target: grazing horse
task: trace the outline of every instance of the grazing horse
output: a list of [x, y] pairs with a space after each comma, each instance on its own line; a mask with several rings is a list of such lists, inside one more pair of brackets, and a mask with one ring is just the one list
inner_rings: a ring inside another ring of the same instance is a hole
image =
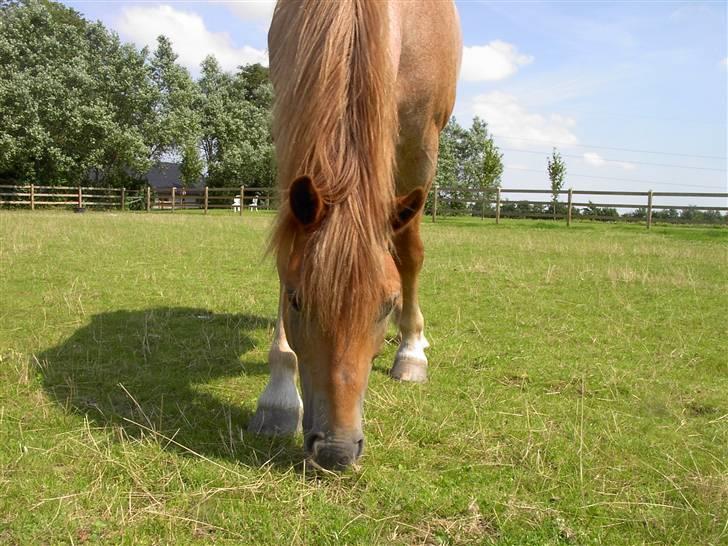
[[[363, 451], [362, 406], [372, 361], [382, 344], [390, 314], [398, 317], [401, 340], [390, 375], [398, 380], [422, 382], [427, 379], [426, 339], [417, 294], [418, 277], [423, 261], [423, 246], [419, 232], [425, 199], [435, 174], [439, 134], [452, 112], [461, 53], [459, 23], [453, 2], [440, 0], [279, 0], [269, 32], [270, 73], [275, 92], [272, 130], [276, 148], [281, 204], [271, 240], [280, 280], [278, 319], [269, 355], [270, 377], [248, 429], [267, 434], [293, 433], [303, 427], [306, 456], [322, 467], [340, 470], [357, 460]], [[298, 368], [303, 397], [301, 401], [294, 380]]]

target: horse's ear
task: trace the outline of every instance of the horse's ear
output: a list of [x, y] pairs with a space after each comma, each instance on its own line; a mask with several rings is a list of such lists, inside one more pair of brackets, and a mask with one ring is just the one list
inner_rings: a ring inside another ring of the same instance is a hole
[[295, 179], [291, 184], [289, 188], [289, 203], [291, 211], [298, 222], [305, 227], [312, 227], [323, 219], [324, 212], [324, 204], [313, 182], [309, 176], [304, 175]]
[[392, 221], [392, 227], [394, 232], [402, 230], [411, 220], [415, 218], [422, 208], [425, 202], [426, 196], [425, 191], [421, 188], [416, 188], [407, 195], [397, 199], [397, 209]]

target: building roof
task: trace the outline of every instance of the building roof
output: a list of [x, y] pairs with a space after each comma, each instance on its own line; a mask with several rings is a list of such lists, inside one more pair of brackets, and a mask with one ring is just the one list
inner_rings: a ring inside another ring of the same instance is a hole
[[144, 177], [152, 188], [156, 189], [176, 187], [180, 189], [183, 185], [181, 179], [180, 164], [168, 162], [159, 162], [151, 167]]

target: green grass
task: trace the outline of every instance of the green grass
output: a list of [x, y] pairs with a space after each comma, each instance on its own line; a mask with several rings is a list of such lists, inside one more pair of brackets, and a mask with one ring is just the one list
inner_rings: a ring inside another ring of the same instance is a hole
[[212, 542], [275, 544], [726, 544], [728, 532], [728, 230], [722, 229], [577, 223], [571, 228], [549, 222], [448, 219], [424, 226], [427, 255], [420, 293], [431, 347], [429, 384], [397, 384], [386, 377], [396, 346], [391, 341], [374, 364], [365, 407], [367, 451], [358, 468], [336, 477], [313, 478], [302, 466], [301, 438], [270, 440], [243, 432], [267, 377], [266, 357], [276, 305], [276, 281], [272, 264], [261, 257], [270, 214], [231, 215], [26, 212], [0, 212], [0, 543], [206, 544]]

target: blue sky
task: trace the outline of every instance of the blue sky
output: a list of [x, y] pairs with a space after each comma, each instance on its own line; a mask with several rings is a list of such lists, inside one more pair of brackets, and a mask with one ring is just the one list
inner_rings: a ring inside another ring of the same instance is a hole
[[[725, 2], [487, 2], [460, 0], [456, 2], [461, 19], [465, 50], [455, 115], [464, 126], [477, 114], [488, 122], [504, 155], [503, 187], [547, 187], [545, 163], [552, 146], [558, 146], [568, 165], [567, 186], [582, 189], [681, 191], [728, 191], [728, 176], [726, 171], [728, 80], [728, 15]], [[245, 62], [266, 61], [266, 35], [273, 4], [267, 1], [225, 2], [71, 2], [65, 3], [92, 20], [99, 19], [123, 38], [139, 45], [152, 44], [158, 33], [170, 36], [183, 64], [195, 74], [201, 58], [213, 52], [227, 70]], [[725, 200], [693, 200], [697, 203], [725, 206]]]

